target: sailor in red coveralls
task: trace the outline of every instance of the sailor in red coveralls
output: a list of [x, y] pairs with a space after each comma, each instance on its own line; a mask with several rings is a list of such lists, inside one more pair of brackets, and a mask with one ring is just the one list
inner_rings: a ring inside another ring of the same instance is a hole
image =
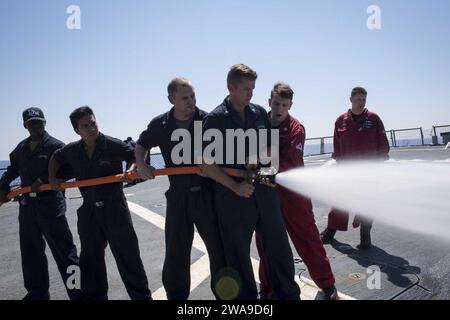
[[[298, 253], [307, 267], [312, 278], [319, 288], [323, 289], [326, 299], [337, 299], [337, 291], [334, 285], [335, 281], [326, 252], [321, 241], [319, 232], [315, 223], [311, 200], [278, 185], [276, 185], [280, 197], [283, 216], [288, 233]], [[271, 109], [270, 117], [273, 128], [279, 128], [279, 147], [280, 163], [279, 172], [304, 166], [303, 157], [303, 151], [305, 139], [305, 130], [302, 124], [288, 113], [292, 105], [293, 92], [289, 85], [282, 83], [277, 83], [272, 90], [269, 102]], [[274, 298], [268, 275], [268, 263], [260, 237], [256, 233], [257, 246], [260, 257], [259, 274], [261, 284], [260, 291], [260, 299], [267, 299]]]
[[[352, 106], [350, 110], [338, 117], [335, 123], [334, 138], [334, 151], [332, 156], [338, 163], [348, 160], [374, 160], [383, 161], [388, 159], [389, 145], [385, 132], [384, 126], [378, 115], [365, 109], [367, 92], [364, 88], [357, 87], [352, 90], [350, 99]], [[349, 213], [332, 208], [328, 217], [328, 226], [321, 234], [322, 243], [331, 243], [335, 236], [336, 230], [346, 231], [348, 225]], [[362, 250], [370, 249], [372, 246], [370, 234], [373, 221], [356, 215], [353, 222], [353, 227], [356, 228], [360, 226], [360, 243], [357, 247]]]

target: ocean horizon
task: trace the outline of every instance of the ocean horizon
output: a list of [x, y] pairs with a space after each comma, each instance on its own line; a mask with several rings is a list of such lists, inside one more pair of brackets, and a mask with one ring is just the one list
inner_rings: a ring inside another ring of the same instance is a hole
[[[320, 144], [308, 144], [308, 141], [306, 141], [304, 151], [304, 156], [306, 157], [320, 154]], [[151, 165], [157, 169], [165, 168], [165, 163], [161, 154], [160, 153], [156, 153], [151, 155]], [[397, 147], [414, 146], [421, 145], [422, 143], [421, 139], [398, 139], [397, 142]], [[10, 164], [9, 160], [0, 160], [0, 176]], [[333, 151], [333, 147], [332, 143], [324, 143], [324, 153], [330, 153]], [[430, 138], [424, 138], [424, 145], [432, 145], [432, 139]], [[11, 185], [15, 186], [20, 184], [20, 179], [16, 179]], [[442, 139], [439, 136], [438, 143], [442, 143]], [[388, 139], [390, 144], [391, 144], [390, 138]]]

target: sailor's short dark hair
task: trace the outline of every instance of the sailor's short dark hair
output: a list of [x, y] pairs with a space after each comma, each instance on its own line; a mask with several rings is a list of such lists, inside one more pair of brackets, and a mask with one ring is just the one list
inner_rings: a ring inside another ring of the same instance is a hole
[[293, 98], [294, 93], [291, 87], [287, 84], [282, 82], [279, 82], [275, 84], [271, 92], [271, 100], [275, 95], [279, 95], [279, 96], [284, 99], [288, 99], [292, 100]]
[[357, 94], [363, 94], [367, 95], [367, 90], [362, 87], [356, 87], [352, 89], [351, 93], [351, 97], [355, 96]]
[[94, 115], [94, 113], [92, 109], [88, 106], [83, 106], [74, 110], [70, 115], [70, 120], [74, 130], [77, 130], [78, 126], [78, 120], [86, 116]]
[[243, 79], [247, 79], [252, 81], [256, 81], [257, 77], [258, 77], [256, 72], [248, 66], [243, 64], [236, 64], [231, 67], [228, 73], [227, 78], [227, 85], [236, 85]]

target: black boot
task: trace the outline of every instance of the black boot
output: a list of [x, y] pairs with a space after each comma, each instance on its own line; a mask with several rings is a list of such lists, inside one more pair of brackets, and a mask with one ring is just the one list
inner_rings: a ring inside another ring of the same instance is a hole
[[35, 294], [37, 293], [28, 293], [21, 299], [24, 301], [41, 301], [50, 300], [50, 296], [49, 292], [44, 292], [46, 293]]
[[260, 291], [259, 294], [259, 300], [277, 300], [275, 294], [272, 292], [269, 293], [264, 291]]
[[360, 245], [357, 246], [358, 249], [363, 250], [367, 250], [371, 248], [372, 247], [371, 238], [370, 231], [371, 233], [371, 227], [373, 227], [369, 224], [362, 223], [360, 227]]
[[327, 228], [320, 234], [320, 238], [323, 244], [330, 244], [334, 239], [334, 235], [335, 237], [336, 230], [331, 229]]
[[333, 284], [333, 286], [328, 288], [324, 288], [323, 291], [325, 298], [325, 300], [336, 300], [338, 299], [338, 295], [336, 287]]

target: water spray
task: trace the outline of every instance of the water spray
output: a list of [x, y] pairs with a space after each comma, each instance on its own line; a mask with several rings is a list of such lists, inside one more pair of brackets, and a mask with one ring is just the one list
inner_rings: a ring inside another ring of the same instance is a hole
[[277, 183], [293, 191], [341, 210], [349, 211], [390, 225], [421, 233], [450, 239], [450, 167], [448, 163], [414, 162], [401, 162], [389, 161], [387, 162], [351, 162], [328, 166], [300, 168], [281, 173], [276, 176]]

